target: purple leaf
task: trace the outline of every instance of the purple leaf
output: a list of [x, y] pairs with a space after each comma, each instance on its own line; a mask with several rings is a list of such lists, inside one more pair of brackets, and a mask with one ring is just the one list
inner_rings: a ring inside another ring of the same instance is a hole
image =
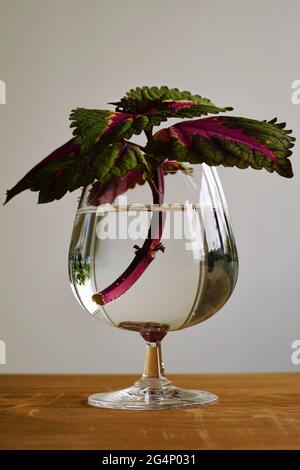
[[294, 138], [289, 135], [291, 131], [284, 129], [285, 124], [277, 124], [275, 120], [268, 122], [236, 117], [221, 116], [180, 122], [169, 128], [158, 131], [153, 137], [153, 141], [148, 144], [146, 150], [162, 157], [166, 155], [174, 160], [185, 161], [192, 163], [200, 163], [204, 162], [211, 165], [237, 166], [242, 169], [250, 166], [256, 169], [264, 168], [271, 172], [275, 171], [284, 176], [289, 177], [293, 175], [291, 164], [288, 158], [291, 154], [290, 149], [293, 145]]
[[107, 183], [103, 183], [99, 181], [97, 181], [93, 184], [88, 197], [88, 203], [94, 206], [98, 206], [101, 204], [109, 203], [109, 204], [113, 203], [116, 197], [124, 193], [129, 189], [134, 188], [136, 184], [142, 184], [146, 181], [143, 178], [144, 169], [140, 168], [137, 170], [129, 170], [125, 175], [120, 177], [116, 176], [112, 177]]
[[[133, 189], [137, 184], [141, 185], [145, 183], [144, 173], [146, 169], [139, 167], [138, 169], [130, 170], [123, 176], [113, 176], [108, 182], [103, 184], [101, 181], [94, 182], [90, 191], [88, 198], [88, 203], [94, 206], [107, 203], [112, 204], [117, 197], [118, 196], [124, 193], [129, 189]], [[162, 164], [162, 169], [164, 174], [173, 174], [180, 170], [186, 172], [191, 171], [181, 163], [176, 161], [170, 161], [166, 159]]]
[[[57, 183], [64, 172], [69, 166], [71, 161], [78, 160], [80, 151], [80, 145], [76, 142], [75, 138], [73, 138], [63, 145], [55, 150], [31, 169], [13, 188], [7, 191], [7, 196], [5, 202], [5, 204], [16, 195], [25, 190], [30, 189], [33, 191], [39, 191], [44, 192], [48, 183], [49, 186]], [[51, 168], [51, 182], [45, 183], [45, 173], [50, 172]]]

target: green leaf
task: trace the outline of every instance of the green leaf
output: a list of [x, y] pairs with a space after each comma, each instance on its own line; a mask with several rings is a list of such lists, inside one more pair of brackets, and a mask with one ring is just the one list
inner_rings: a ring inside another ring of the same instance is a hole
[[171, 89], [166, 86], [157, 87], [155, 86], [151, 87], [145, 86], [143, 87], [138, 87], [127, 92], [123, 98], [118, 102], [112, 104], [122, 107], [127, 112], [139, 113], [141, 103], [148, 101], [183, 100], [187, 100], [199, 102], [208, 104], [212, 104], [210, 100], [199, 95], [193, 95], [188, 91], [180, 91], [176, 88]]
[[71, 259], [70, 265], [72, 273], [72, 277], [75, 279], [77, 284], [82, 285], [83, 285], [90, 279], [91, 275], [91, 267], [90, 260], [87, 258], [83, 258], [80, 253], [79, 255]]
[[141, 115], [136, 115], [131, 113], [115, 112], [104, 110], [77, 108], [70, 113], [71, 126], [74, 127], [73, 135], [77, 138], [77, 142], [81, 144], [81, 154], [85, 155], [95, 148], [99, 149], [125, 138], [127, 139], [131, 138], [133, 134], [140, 134], [146, 127], [148, 123], [148, 117]]
[[169, 118], [190, 118], [232, 110], [233, 108], [229, 107], [223, 108], [214, 105], [210, 100], [199, 95], [194, 95], [187, 91], [180, 91], [176, 88], [170, 89], [165, 86], [159, 87], [146, 87], [133, 89], [126, 93], [124, 97], [119, 102], [110, 103], [116, 105], [118, 111], [141, 114], [147, 116], [149, 120], [148, 127], [158, 125]]

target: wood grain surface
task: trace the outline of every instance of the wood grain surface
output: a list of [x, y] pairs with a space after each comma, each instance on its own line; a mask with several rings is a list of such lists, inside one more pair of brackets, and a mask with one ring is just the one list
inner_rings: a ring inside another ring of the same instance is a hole
[[211, 391], [219, 395], [219, 402], [206, 407], [182, 410], [146, 411], [130, 411], [97, 409], [87, 406], [87, 398], [91, 393], [121, 388], [131, 385], [136, 378], [132, 376], [48, 375], [0, 375], [0, 449], [9, 449], [166, 449], [300, 449], [300, 374], [228, 374], [226, 375], [179, 375], [171, 377], [176, 385], [191, 388]]

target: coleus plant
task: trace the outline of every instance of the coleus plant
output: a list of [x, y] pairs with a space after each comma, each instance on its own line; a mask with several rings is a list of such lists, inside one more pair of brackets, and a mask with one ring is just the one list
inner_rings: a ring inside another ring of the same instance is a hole
[[[290, 178], [294, 175], [289, 158], [295, 139], [290, 135], [291, 131], [285, 129], [285, 123], [278, 123], [276, 118], [269, 121], [262, 121], [240, 117], [218, 115], [199, 119], [194, 118], [231, 111], [231, 107], [218, 107], [207, 98], [174, 88], [145, 86], [130, 90], [120, 101], [112, 103], [115, 107], [115, 111], [78, 108], [72, 111], [70, 116], [73, 138], [46, 157], [31, 170], [11, 189], [7, 193], [6, 202], [26, 189], [39, 192], [38, 203], [45, 203], [62, 198], [67, 192], [92, 184], [88, 202], [95, 206], [105, 203], [113, 203], [116, 197], [138, 184], [149, 183], [152, 192], [154, 204], [162, 204], [164, 197], [164, 174], [189, 170], [186, 164], [198, 164], [205, 163], [212, 166], [222, 165], [228, 167], [263, 169]], [[147, 238], [141, 248], [136, 247], [135, 255], [130, 265], [112, 284], [93, 296], [93, 300], [101, 306], [118, 298], [134, 284], [153, 260], [157, 251], [164, 250], [161, 240], [164, 220], [163, 212], [159, 211], [157, 217], [153, 217]], [[158, 126], [169, 118], [190, 118], [160, 130], [153, 134], [153, 127]], [[133, 136], [142, 132], [146, 134], [147, 142], [144, 147], [128, 140]]]

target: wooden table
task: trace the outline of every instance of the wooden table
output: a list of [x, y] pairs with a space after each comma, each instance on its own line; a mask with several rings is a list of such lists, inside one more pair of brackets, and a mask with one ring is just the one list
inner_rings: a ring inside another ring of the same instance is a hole
[[180, 375], [171, 377], [177, 385], [191, 388], [208, 390], [217, 393], [220, 399], [218, 403], [207, 407], [181, 410], [147, 411], [131, 411], [98, 409], [87, 406], [87, 396], [92, 393], [124, 387], [131, 385], [135, 377], [129, 376], [47, 375], [0, 375], [0, 449], [9, 449], [167, 449], [300, 449], [300, 374], [230, 374], [224, 375]]

